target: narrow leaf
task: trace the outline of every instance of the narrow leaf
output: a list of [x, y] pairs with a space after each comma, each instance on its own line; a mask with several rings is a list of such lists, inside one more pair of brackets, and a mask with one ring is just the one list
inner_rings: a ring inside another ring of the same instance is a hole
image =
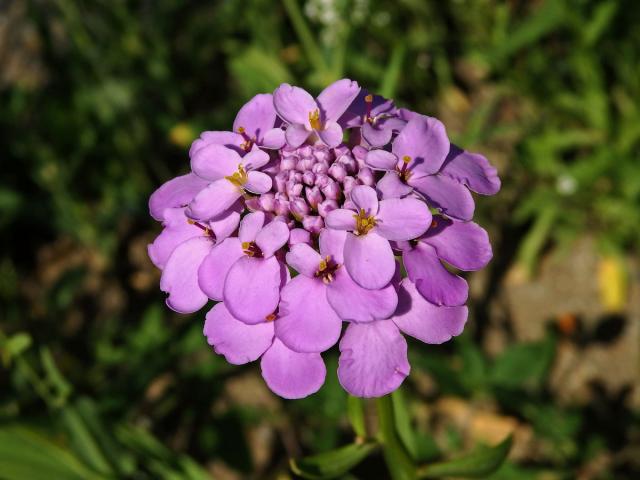
[[512, 437], [510, 436], [494, 447], [481, 446], [467, 455], [447, 461], [425, 466], [418, 469], [418, 478], [438, 478], [446, 476], [453, 476], [467, 478], [476, 478], [486, 476], [498, 469], [502, 464], [506, 458], [510, 450], [512, 443]]
[[365, 458], [378, 448], [378, 444], [374, 442], [368, 442], [366, 443], [349, 445], [330, 451], [300, 459], [291, 459], [290, 464], [292, 471], [297, 475], [311, 479], [325, 479], [334, 478], [344, 474], [361, 462]]
[[363, 399], [349, 395], [347, 401], [347, 415], [357, 437], [366, 438], [367, 436], [365, 421]]

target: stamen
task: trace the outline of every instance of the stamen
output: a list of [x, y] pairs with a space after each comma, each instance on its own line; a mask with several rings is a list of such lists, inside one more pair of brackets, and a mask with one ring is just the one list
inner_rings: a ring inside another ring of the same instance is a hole
[[240, 126], [237, 130], [239, 134], [241, 134], [244, 140], [245, 140], [240, 146], [243, 150], [248, 151], [250, 151], [254, 141], [248, 136], [244, 127]]
[[243, 253], [249, 257], [262, 258], [263, 255], [261, 249], [257, 246], [255, 242], [242, 242], [241, 247], [242, 245]]
[[247, 173], [242, 165], [239, 165], [237, 172], [230, 176], [224, 177], [237, 187], [243, 187], [246, 182], [248, 181], [248, 177]]
[[406, 155], [402, 157], [403, 164], [401, 169], [398, 169], [398, 174], [400, 175], [401, 179], [405, 181], [405, 182], [408, 181], [412, 173], [409, 169], [408, 171], [408, 165], [411, 161], [412, 160], [410, 156]]
[[205, 235], [212, 237], [214, 237], [214, 233], [213, 232], [210, 228], [195, 221], [191, 219], [187, 219], [188, 223], [197, 227], [204, 231]]
[[265, 318], [266, 321], [269, 322], [275, 321], [277, 317], [276, 317], [275, 313], [268, 314]]
[[330, 255], [328, 255], [320, 261], [318, 269], [315, 273], [315, 277], [321, 277], [323, 283], [328, 284], [332, 282], [334, 278], [334, 274], [341, 266], [340, 264], [334, 263]]
[[373, 123], [373, 120], [371, 116], [372, 105], [373, 99], [373, 95], [369, 94], [364, 97], [364, 99], [366, 103], [366, 108], [367, 108], [364, 120], [366, 122]]
[[436, 219], [434, 218], [433, 217], [430, 228], [436, 228], [438, 225], [438, 223]]
[[363, 208], [361, 208], [357, 215], [355, 213], [354, 217], [356, 221], [356, 229], [354, 232], [355, 235], [364, 235], [368, 233], [372, 229], [376, 226], [377, 222], [374, 216], [368, 216]]
[[321, 130], [322, 126], [320, 120], [320, 113], [318, 109], [314, 111], [309, 113], [309, 122], [311, 126], [314, 130]]

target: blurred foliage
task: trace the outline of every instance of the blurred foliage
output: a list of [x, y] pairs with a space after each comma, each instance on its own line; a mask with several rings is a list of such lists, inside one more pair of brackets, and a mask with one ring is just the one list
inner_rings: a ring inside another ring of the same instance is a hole
[[[157, 287], [158, 276], [146, 258], [145, 246], [159, 229], [147, 215], [146, 199], [160, 183], [188, 169], [187, 146], [202, 130], [228, 129], [238, 108], [255, 93], [269, 91], [282, 82], [294, 82], [315, 91], [345, 75], [370, 89], [398, 99], [398, 104], [442, 118], [456, 143], [484, 152], [500, 169], [504, 187], [499, 195], [478, 203], [478, 216], [501, 241], [495, 253], [511, 251], [527, 272], [534, 273], [541, 251], [552, 243], [561, 248], [578, 236], [593, 235], [609, 258], [637, 249], [640, 232], [640, 176], [638, 170], [640, 135], [640, 10], [632, 0], [458, 1], [307, 0], [181, 1], [17, 0], [0, 3], [0, 138], [3, 159], [0, 192], [0, 478], [226, 478], [225, 467], [255, 478], [275, 478], [288, 472], [287, 457], [332, 449], [351, 440], [343, 391], [332, 373], [319, 395], [295, 403], [275, 399], [253, 382], [256, 366], [232, 367], [210, 352], [202, 336], [202, 315], [179, 316], [164, 308]], [[547, 389], [548, 372], [557, 347], [556, 333], [538, 343], [514, 344], [492, 359], [467, 335], [443, 347], [412, 346], [414, 374], [426, 370], [437, 387], [431, 396], [409, 381], [408, 410], [451, 395], [486, 404], [531, 426], [543, 447], [524, 461], [508, 463], [490, 478], [574, 478], [575, 470], [588, 471], [594, 458], [608, 459], [593, 478], [632, 478], [637, 464], [623, 451], [638, 415], [614, 404], [596, 407], [559, 407]], [[398, 436], [415, 459], [429, 462], [453, 456], [465, 446], [460, 432], [451, 426], [437, 437], [422, 424], [413, 440], [399, 427]], [[360, 479], [380, 475], [380, 458], [353, 470]], [[624, 285], [620, 267], [600, 274]], [[620, 293], [609, 288], [603, 295], [618, 306]], [[336, 371], [337, 355], [327, 354], [328, 372]], [[413, 421], [407, 416], [395, 420], [401, 426]]]

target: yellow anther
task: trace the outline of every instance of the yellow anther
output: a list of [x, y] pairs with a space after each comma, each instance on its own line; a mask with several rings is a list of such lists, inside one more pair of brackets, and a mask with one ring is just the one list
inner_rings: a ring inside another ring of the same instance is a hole
[[248, 177], [247, 173], [242, 165], [238, 165], [238, 169], [235, 173], [230, 176], [224, 177], [237, 187], [242, 187], [248, 181]]
[[373, 95], [371, 94], [369, 94], [364, 97], [365, 102], [370, 103], [374, 102], [373, 101]]
[[265, 318], [266, 321], [269, 322], [275, 321], [277, 317], [276, 317], [275, 313], [274, 313], [267, 315]]
[[241, 245], [243, 250], [246, 250], [250, 248], [251, 244], [251, 242], [242, 242], [242, 244]]
[[191, 225], [194, 225], [196, 223], [193, 219], [187, 218], [187, 223]]
[[402, 159], [405, 164], [407, 164], [411, 161], [411, 157], [407, 155], [404, 155]]
[[309, 113], [309, 122], [311, 126], [314, 130], [321, 130], [320, 113], [318, 109], [314, 111]]
[[361, 208], [359, 212], [353, 216], [356, 221], [356, 228], [354, 232], [357, 235], [363, 235], [368, 233], [372, 229], [376, 226], [377, 222], [374, 216], [367, 216], [365, 210]]
[[245, 131], [244, 127], [240, 126], [239, 128], [238, 126], [238, 133], [242, 134], [246, 132]]

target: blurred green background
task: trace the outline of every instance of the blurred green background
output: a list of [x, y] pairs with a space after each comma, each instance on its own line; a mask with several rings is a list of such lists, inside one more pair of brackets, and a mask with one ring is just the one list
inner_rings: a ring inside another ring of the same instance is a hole
[[[336, 380], [337, 351], [326, 353], [329, 375], [321, 392], [303, 401], [282, 401], [263, 386], [257, 366], [233, 367], [211, 352], [202, 335], [203, 313], [185, 317], [167, 310], [158, 287], [159, 275], [146, 256], [146, 246], [160, 230], [147, 214], [147, 196], [164, 181], [188, 169], [188, 145], [202, 130], [229, 129], [238, 108], [256, 93], [270, 91], [285, 81], [316, 91], [343, 75], [408, 107], [442, 119], [455, 143], [484, 154], [499, 168], [504, 188], [495, 198], [478, 198], [477, 218], [491, 233], [495, 256], [487, 270], [471, 275], [471, 316], [465, 335], [443, 346], [409, 345], [413, 370], [405, 385], [406, 407], [419, 433], [413, 453], [422, 462], [451, 456], [479, 443], [495, 443], [512, 431], [516, 441], [508, 461], [491, 479], [638, 479], [640, 468], [640, 300], [638, 252], [640, 217], [640, 9], [634, 0], [454, 0], [304, 0], [183, 1], [171, 0], [3, 0], [0, 9], [0, 479], [204, 479], [289, 479], [288, 458], [329, 449], [351, 440], [344, 394]], [[346, 478], [386, 478], [381, 458], [373, 456]]]

